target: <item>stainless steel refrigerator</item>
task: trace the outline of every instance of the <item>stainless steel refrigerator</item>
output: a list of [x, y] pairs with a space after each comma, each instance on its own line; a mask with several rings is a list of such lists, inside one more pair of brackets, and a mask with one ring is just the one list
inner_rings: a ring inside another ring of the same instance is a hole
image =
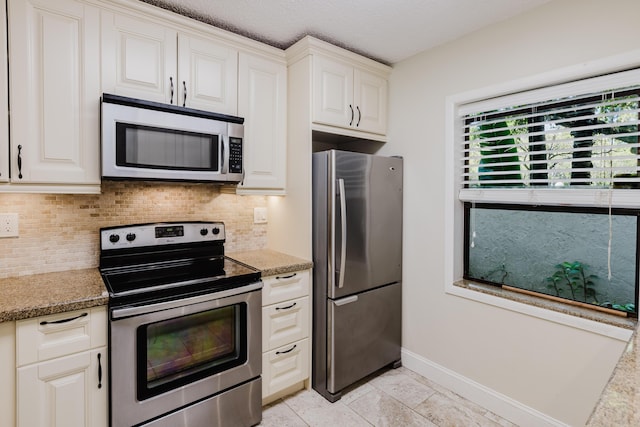
[[401, 158], [380, 156], [333, 150], [313, 153], [313, 250], [314, 274], [312, 387], [332, 403], [340, 398], [343, 389], [387, 365], [400, 366], [401, 321], [403, 162]]

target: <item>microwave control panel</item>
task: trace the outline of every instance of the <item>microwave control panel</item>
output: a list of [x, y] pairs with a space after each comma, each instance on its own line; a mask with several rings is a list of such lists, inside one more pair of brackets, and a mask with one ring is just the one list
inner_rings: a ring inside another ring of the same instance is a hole
[[242, 153], [242, 138], [230, 137], [229, 140], [229, 173], [242, 173], [243, 169], [242, 162], [243, 164]]

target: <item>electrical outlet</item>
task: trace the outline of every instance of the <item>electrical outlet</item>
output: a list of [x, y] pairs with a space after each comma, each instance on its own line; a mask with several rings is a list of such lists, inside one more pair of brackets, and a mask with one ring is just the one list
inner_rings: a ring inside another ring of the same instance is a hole
[[0, 238], [11, 237], [19, 237], [18, 222], [18, 213], [9, 213], [1, 214], [0, 212]]
[[258, 207], [254, 208], [254, 223], [256, 224], [260, 224], [267, 223], [267, 208], [265, 207]]

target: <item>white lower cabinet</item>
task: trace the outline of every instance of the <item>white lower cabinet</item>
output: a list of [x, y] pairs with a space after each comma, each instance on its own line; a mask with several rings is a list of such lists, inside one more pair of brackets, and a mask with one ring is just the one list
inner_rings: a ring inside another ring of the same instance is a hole
[[310, 325], [311, 314], [310, 307], [310, 272], [306, 270], [275, 276], [264, 277], [262, 321], [263, 359], [262, 397], [265, 404], [279, 397], [283, 393], [303, 388], [309, 379], [310, 365], [311, 360], [309, 347]]
[[105, 306], [91, 309], [55, 314], [16, 322], [16, 363], [17, 367], [16, 384], [16, 426], [21, 427], [55, 426], [60, 427], [99, 427], [108, 425], [107, 319]]
[[304, 339], [263, 354], [263, 400], [274, 394], [290, 387], [309, 378], [309, 338]]
[[309, 332], [309, 298], [305, 297], [299, 299], [271, 305], [263, 308], [262, 321], [263, 319], [263, 349], [267, 348], [272, 349], [299, 340], [308, 336]]
[[16, 373], [15, 352], [15, 322], [10, 321], [6, 322], [0, 322], [0, 417], [0, 426], [15, 426], [15, 379]]
[[97, 349], [18, 368], [17, 378], [18, 426], [49, 426], [66, 427], [107, 426], [107, 407], [106, 403], [107, 385], [106, 378], [107, 354], [106, 347]]

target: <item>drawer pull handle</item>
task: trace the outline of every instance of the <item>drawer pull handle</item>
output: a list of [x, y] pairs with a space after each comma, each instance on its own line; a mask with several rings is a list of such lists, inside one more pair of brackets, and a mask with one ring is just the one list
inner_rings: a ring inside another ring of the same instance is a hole
[[276, 307], [276, 310], [287, 310], [293, 308], [297, 304], [295, 301], [294, 303], [288, 306], [284, 307]]
[[276, 276], [276, 278], [277, 280], [293, 278], [294, 277], [298, 274], [297, 273], [293, 273], [293, 274], [286, 276]]
[[297, 346], [298, 345], [294, 344], [293, 347], [288, 350], [284, 351], [278, 351], [277, 350], [276, 355], [289, 353], [293, 351]]
[[71, 318], [63, 319], [52, 321], [44, 321], [40, 322], [40, 325], [57, 324], [67, 323], [80, 318], [85, 317], [89, 314], [85, 312], [77, 316]]
[[99, 353], [97, 354], [98, 364], [98, 379], [99, 381], [98, 386], [99, 390], [102, 386], [102, 372], [101, 357], [101, 353]]

